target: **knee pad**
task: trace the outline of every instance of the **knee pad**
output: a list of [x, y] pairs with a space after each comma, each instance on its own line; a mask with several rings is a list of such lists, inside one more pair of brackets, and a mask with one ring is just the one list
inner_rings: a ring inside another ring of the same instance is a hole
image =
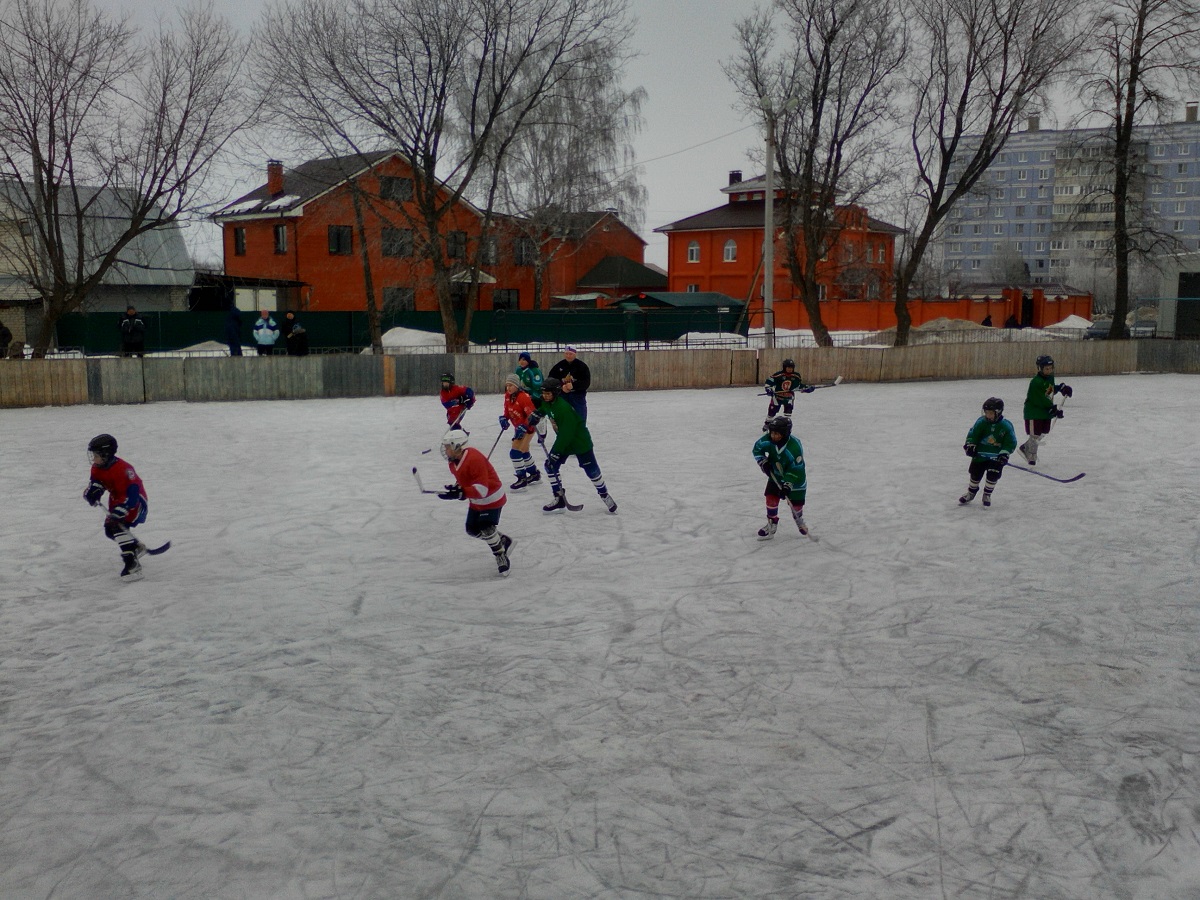
[[122, 535], [128, 535], [128, 528], [123, 524], [112, 518], [107, 518], [104, 523], [104, 530], [105, 534], [109, 539], [119, 541]]

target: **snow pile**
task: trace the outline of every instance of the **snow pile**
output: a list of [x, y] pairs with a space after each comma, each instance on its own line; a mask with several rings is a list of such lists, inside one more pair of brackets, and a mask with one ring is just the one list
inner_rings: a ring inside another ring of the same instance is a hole
[[[445, 335], [441, 333], [430, 332], [400, 327], [393, 327], [382, 334], [382, 343], [385, 349], [391, 347], [418, 347], [445, 348]], [[362, 352], [370, 353], [369, 347]]]
[[1070, 315], [1061, 321], [1053, 325], [1048, 327], [1057, 329], [1070, 330], [1085, 330], [1092, 325], [1091, 321], [1083, 317], [1075, 315]]

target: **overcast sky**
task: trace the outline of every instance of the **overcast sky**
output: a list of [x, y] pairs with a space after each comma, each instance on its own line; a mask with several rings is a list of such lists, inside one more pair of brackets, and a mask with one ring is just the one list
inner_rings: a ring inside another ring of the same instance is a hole
[[[642, 236], [648, 243], [645, 261], [666, 266], [666, 239], [652, 228], [717, 205], [726, 198], [718, 192], [727, 182], [729, 169], [754, 170], [747, 153], [763, 141], [760, 132], [734, 109], [735, 95], [720, 65], [733, 54], [733, 22], [753, 10], [756, 4], [747, 0], [629, 0], [638, 27], [629, 36], [630, 48], [641, 55], [628, 67], [627, 87], [643, 86], [649, 95], [643, 110], [644, 128], [636, 143], [636, 153], [649, 194]], [[251, 30], [267, 5], [266, 0], [212, 0], [216, 11], [242, 29]], [[187, 238], [197, 256], [214, 258], [219, 252], [219, 235], [215, 225], [202, 225]], [[263, 147], [264, 160], [246, 159], [242, 177], [265, 179], [265, 159], [268, 154], [292, 166], [302, 161], [289, 153], [287, 147]], [[177, 4], [164, 4], [152, 9], [128, 0], [96, 0], [103, 9], [128, 11], [144, 22]], [[255, 187], [259, 182], [236, 184], [228, 200]]]

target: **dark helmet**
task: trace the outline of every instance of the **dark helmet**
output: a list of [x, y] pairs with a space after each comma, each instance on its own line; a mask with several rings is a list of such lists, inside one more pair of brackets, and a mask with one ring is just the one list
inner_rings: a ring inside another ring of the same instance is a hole
[[984, 401], [982, 407], [983, 411], [995, 410], [998, 414], [998, 418], [1002, 417], [1004, 410], [1004, 401], [996, 397], [991, 397]]
[[782, 435], [786, 439], [791, 436], [792, 426], [792, 420], [786, 416], [778, 415], [767, 419], [765, 424], [767, 432], [776, 432]]
[[790, 368], [794, 370], [796, 366], [796, 364], [794, 360], [790, 358], [785, 358], [782, 363], [782, 368], [786, 369]]
[[1054, 366], [1055, 364], [1053, 358], [1048, 355], [1042, 355], [1037, 357], [1036, 364], [1038, 369], [1048, 366]]
[[440, 377], [441, 383], [445, 383], [454, 384], [454, 375], [451, 373], [443, 373]]
[[111, 434], [99, 434], [88, 443], [88, 453], [92, 456], [92, 460], [96, 465], [106, 466], [114, 459], [118, 448], [117, 440]]
[[563, 383], [562, 380], [556, 377], [548, 377], [542, 382], [541, 391], [551, 393], [556, 397], [561, 396]]

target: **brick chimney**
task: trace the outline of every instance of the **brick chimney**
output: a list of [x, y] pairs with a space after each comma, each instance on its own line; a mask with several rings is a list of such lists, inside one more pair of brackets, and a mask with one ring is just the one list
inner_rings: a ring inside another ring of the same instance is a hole
[[731, 170], [729, 173], [729, 179], [728, 184], [731, 186], [741, 183], [743, 179], [743, 175], [741, 170]]
[[275, 160], [268, 160], [267, 165], [267, 185], [268, 193], [272, 196], [277, 196], [283, 193], [284, 187], [283, 165], [281, 161]]

